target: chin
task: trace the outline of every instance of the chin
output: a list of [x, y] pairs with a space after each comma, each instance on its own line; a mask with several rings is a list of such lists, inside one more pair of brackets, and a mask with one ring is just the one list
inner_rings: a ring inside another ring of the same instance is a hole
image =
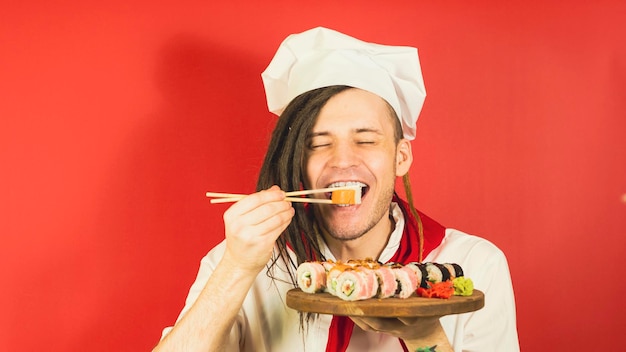
[[333, 238], [337, 240], [346, 241], [354, 240], [360, 238], [369, 231], [369, 228], [358, 228], [363, 226], [363, 221], [355, 223], [347, 222], [339, 222], [341, 223], [334, 222], [326, 223], [325, 226], [326, 232]]
[[343, 241], [345, 242], [355, 240], [360, 238], [365, 234], [363, 233], [345, 233], [329, 232], [330, 236], [334, 239], [339, 241]]

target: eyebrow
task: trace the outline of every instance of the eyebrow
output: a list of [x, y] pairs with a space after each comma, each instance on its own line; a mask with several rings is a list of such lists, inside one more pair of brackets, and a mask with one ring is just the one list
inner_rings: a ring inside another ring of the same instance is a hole
[[356, 133], [375, 133], [381, 135], [384, 133], [379, 129], [373, 128], [360, 128], [356, 130]]
[[307, 134], [306, 138], [311, 138], [319, 136], [326, 136], [330, 134], [329, 132], [312, 132]]

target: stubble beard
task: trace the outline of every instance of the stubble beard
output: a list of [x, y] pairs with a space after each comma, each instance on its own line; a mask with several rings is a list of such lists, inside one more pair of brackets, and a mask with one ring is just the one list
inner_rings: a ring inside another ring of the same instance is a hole
[[320, 224], [324, 232], [334, 239], [341, 241], [350, 241], [355, 240], [365, 235], [371, 230], [386, 216], [389, 209], [394, 192], [394, 185], [392, 182], [390, 186], [387, 187], [376, 204], [370, 216], [366, 219], [365, 226], [361, 227], [355, 227], [348, 224], [335, 224], [334, 226], [323, 219]]

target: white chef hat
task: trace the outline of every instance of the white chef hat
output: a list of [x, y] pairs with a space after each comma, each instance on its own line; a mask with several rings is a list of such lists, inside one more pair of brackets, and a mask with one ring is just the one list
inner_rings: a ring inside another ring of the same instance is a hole
[[318, 88], [336, 85], [345, 85], [369, 91], [385, 99], [395, 111], [402, 124], [404, 138], [411, 140], [415, 138], [416, 121], [423, 105], [426, 93], [416, 48], [404, 46], [389, 46], [365, 42], [327, 28], [317, 27], [301, 33], [288, 36], [280, 45], [274, 57], [262, 75], [269, 110], [279, 116], [291, 100], [302, 93]]

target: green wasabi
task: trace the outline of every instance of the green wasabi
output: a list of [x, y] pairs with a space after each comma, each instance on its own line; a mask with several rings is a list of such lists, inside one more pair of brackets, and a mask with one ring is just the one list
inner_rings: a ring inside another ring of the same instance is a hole
[[468, 296], [472, 295], [474, 287], [471, 279], [463, 277], [458, 277], [454, 279], [453, 278], [454, 294], [455, 295], [464, 296]]

